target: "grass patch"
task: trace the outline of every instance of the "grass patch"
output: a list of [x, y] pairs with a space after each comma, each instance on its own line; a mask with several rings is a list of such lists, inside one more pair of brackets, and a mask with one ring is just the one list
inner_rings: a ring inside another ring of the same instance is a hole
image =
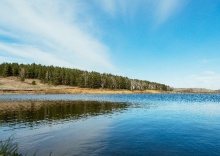
[[[10, 136], [7, 140], [4, 141], [0, 141], [0, 156], [25, 156], [28, 154], [26, 153], [25, 155], [21, 154], [18, 153], [18, 145], [17, 143], [13, 143], [14, 137], [14, 135]], [[36, 156], [38, 150], [36, 150], [36, 152], [32, 155], [35, 156]], [[50, 152], [49, 156], [53, 155], [52, 154], [52, 152]]]
[[18, 144], [13, 143], [13, 136], [9, 137], [7, 140], [3, 141], [0, 141], [0, 156], [23, 156], [23, 155], [18, 153], [17, 151], [18, 149]]

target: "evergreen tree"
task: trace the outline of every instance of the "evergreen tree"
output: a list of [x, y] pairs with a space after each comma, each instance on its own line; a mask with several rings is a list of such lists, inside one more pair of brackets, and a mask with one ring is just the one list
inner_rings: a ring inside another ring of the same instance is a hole
[[30, 65], [28, 63], [27, 65], [15, 63], [4, 63], [0, 64], [0, 76], [8, 77], [9, 76], [19, 76], [23, 82], [25, 78], [29, 78], [33, 79], [33, 78], [41, 80], [41, 82], [48, 83], [55, 85], [68, 85], [81, 87], [94, 88], [118, 89], [139, 90], [144, 90], [148, 89], [159, 90], [169, 91], [173, 89], [172, 88], [166, 85], [153, 82], [138, 80], [136, 80], [130, 79], [126, 77], [109, 74], [101, 74], [97, 72], [92, 72], [84, 71], [77, 69], [64, 68], [51, 66], [44, 66], [40, 64], [36, 64], [34, 63]]

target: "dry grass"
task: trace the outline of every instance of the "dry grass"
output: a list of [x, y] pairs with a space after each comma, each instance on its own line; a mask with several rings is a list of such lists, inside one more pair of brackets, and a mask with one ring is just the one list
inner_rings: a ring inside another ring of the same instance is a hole
[[[58, 86], [50, 85], [41, 83], [40, 80], [34, 79], [25, 79], [24, 83], [23, 81], [22, 83], [19, 78], [15, 77], [8, 77], [6, 78], [0, 77], [0, 94], [139, 94], [143, 93], [154, 94], [162, 93], [161, 91], [153, 90], [136, 91], [124, 90], [119, 90], [101, 89], [97, 89], [81, 88], [69, 86], [60, 85]], [[36, 85], [34, 85], [33, 86], [32, 81], [36, 81]]]
[[42, 107], [44, 103], [41, 101], [33, 101], [35, 102], [27, 101], [0, 101], [0, 113], [13, 112], [15, 112], [19, 110], [30, 110], [34, 107], [35, 110], [41, 109], [39, 108]]
[[117, 90], [101, 89], [96, 89], [80, 88], [70, 88], [72, 89], [67, 89], [69, 93], [76, 94], [133, 94], [148, 93], [156, 94], [157, 93], [161, 93], [160, 91], [150, 90], [139, 91], [135, 90], [137, 91], [123, 90]]
[[[20, 81], [20, 78], [15, 77], [11, 77], [3, 78], [5, 77], [0, 77], [0, 90], [39, 90], [54, 89], [58, 89], [67, 88], [70, 86], [62, 86], [64, 85], [57, 86], [45, 84], [41, 83], [40, 80], [34, 79], [25, 79], [25, 81], [23, 82]], [[36, 83], [36, 85], [34, 85], [33, 86], [32, 81], [35, 81]]]

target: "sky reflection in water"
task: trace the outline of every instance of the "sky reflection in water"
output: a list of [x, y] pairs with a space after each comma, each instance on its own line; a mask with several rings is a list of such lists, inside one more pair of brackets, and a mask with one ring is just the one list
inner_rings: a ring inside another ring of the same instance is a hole
[[[1, 111], [0, 116], [0, 138], [3, 140], [15, 132], [15, 141], [19, 143], [20, 151], [24, 154], [27, 150], [31, 155], [37, 148], [39, 155], [47, 155], [52, 151], [54, 155], [115, 155], [119, 154], [134, 155], [143, 155], [147, 154], [160, 155], [176, 155], [181, 154], [190, 155], [220, 155], [220, 95], [87, 95], [57, 95], [59, 96], [49, 95], [40, 96], [34, 95], [31, 100], [29, 96], [25, 99], [33, 101], [30, 102], [24, 101], [25, 96], [20, 96], [8, 95], [1, 98], [0, 106], [7, 103], [16, 103], [20, 105], [25, 104], [26, 108], [19, 106], [13, 111]], [[73, 99], [79, 100], [84, 98], [84, 101], [74, 101]], [[13, 99], [21, 98], [15, 101]], [[61, 101], [55, 101], [59, 98]], [[0, 110], [4, 110], [1, 106]], [[37, 97], [42, 101], [37, 100]]]

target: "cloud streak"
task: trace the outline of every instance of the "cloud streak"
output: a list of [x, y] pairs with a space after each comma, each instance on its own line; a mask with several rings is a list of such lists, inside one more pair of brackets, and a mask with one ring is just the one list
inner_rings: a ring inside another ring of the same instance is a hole
[[[1, 59], [0, 62], [17, 60], [21, 63], [25, 62], [30, 63], [34, 62], [44, 64], [50, 64], [62, 66], [71, 67], [102, 72], [118, 72], [111, 60], [112, 55], [111, 47], [108, 47], [101, 39], [103, 30], [99, 30], [97, 19], [100, 19], [96, 13], [101, 13], [105, 12], [109, 17], [115, 18], [119, 17], [131, 20], [137, 17], [140, 13], [154, 19], [154, 24], [159, 25], [164, 23], [175, 13], [185, 0], [157, 0], [153, 1], [147, 0], [132, 0], [128, 2], [127, 0], [97, 0], [89, 1], [76, 0], [72, 1], [66, 0], [55, 0], [51, 1], [39, 0], [0, 0], [0, 55]], [[99, 11], [95, 10], [98, 5]]]
[[102, 0], [100, 1], [96, 1], [99, 5], [99, 7], [112, 17], [118, 17], [119, 15], [123, 15], [123, 17], [127, 18], [132, 19], [135, 15], [140, 9], [145, 11], [145, 15], [148, 16], [152, 16], [153, 14], [154, 21], [156, 25], [159, 25], [165, 22], [169, 19], [169, 17], [173, 15], [184, 6], [187, 0], [153, 0], [155, 1], [147, 0], [130, 0], [129, 2], [126, 0], [112, 0], [108, 1], [106, 0]]
[[156, 11], [155, 13], [157, 24], [160, 24], [164, 22], [178, 10], [183, 4], [183, 0], [156, 0], [157, 5], [156, 6]]
[[212, 71], [204, 71], [204, 72], [198, 75], [192, 75], [190, 76], [188, 82], [190, 83], [186, 86], [199, 88], [203, 87], [201, 88], [217, 89], [215, 90], [220, 89], [220, 73], [219, 73]]
[[92, 18], [88, 14], [86, 6], [78, 1], [64, 1], [66, 2], [55, 0], [50, 2], [46, 2], [42, 0], [36, 1], [32, 0], [28, 1], [20, 0], [15, 1], [11, 0], [2, 0], [0, 3], [0, 14], [0, 37], [9, 38], [10, 42], [6, 40], [2, 40], [0, 46], [0, 56], [8, 54], [13, 56], [22, 58], [28, 62], [27, 60], [37, 61], [37, 63], [48, 64], [55, 64], [55, 65], [72, 67], [90, 70], [96, 70], [102, 72], [106, 70], [114, 70], [114, 66], [111, 64], [108, 47], [105, 45], [94, 35], [91, 23]]
[[144, 2], [146, 2], [146, 0], [138, 1], [134, 0], [130, 0], [129, 2], [126, 0], [98, 0], [100, 1], [96, 1], [96, 2], [101, 9], [105, 12], [112, 17], [119, 17], [117, 16], [122, 15], [123, 18], [129, 18], [133, 17], [138, 8], [138, 7], [142, 6], [140, 4]]

